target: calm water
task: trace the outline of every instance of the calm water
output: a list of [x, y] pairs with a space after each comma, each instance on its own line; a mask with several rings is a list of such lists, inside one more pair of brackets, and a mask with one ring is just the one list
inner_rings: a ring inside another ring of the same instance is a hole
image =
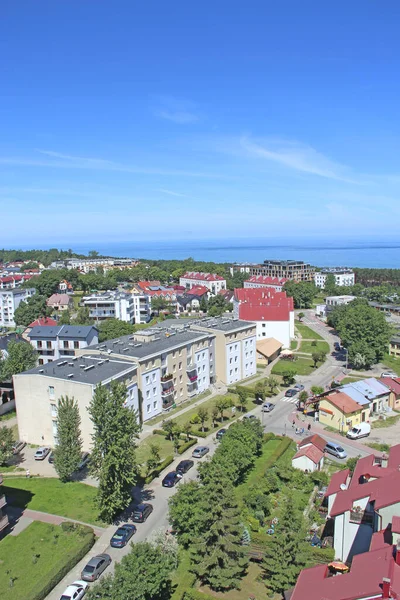
[[[328, 242], [324, 240], [315, 240], [309, 241], [299, 240], [288, 243], [257, 239], [225, 240], [153, 242], [110, 242], [68, 243], [58, 244], [58, 247], [66, 248], [71, 247], [76, 252], [86, 254], [93, 249], [97, 250], [101, 255], [155, 259], [182, 259], [190, 257], [199, 260], [218, 262], [244, 262], [257, 263], [262, 262], [266, 259], [289, 259], [302, 260], [317, 266], [337, 266], [391, 268], [400, 268], [400, 236], [398, 239], [384, 240], [338, 240], [334, 242]], [[35, 246], [44, 248], [53, 246]]]

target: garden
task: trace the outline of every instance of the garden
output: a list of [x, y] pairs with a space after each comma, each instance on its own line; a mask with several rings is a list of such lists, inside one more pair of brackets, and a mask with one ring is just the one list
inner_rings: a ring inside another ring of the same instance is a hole
[[0, 541], [0, 587], [2, 600], [42, 600], [51, 590], [75, 565], [89, 550], [94, 543], [95, 539], [93, 532], [90, 528], [67, 523], [57, 526], [40, 522], [33, 522], [16, 536], [9, 535]]

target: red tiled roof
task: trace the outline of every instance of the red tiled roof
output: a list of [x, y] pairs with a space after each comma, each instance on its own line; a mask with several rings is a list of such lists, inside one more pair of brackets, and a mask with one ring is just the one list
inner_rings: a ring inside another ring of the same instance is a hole
[[209, 293], [209, 289], [207, 287], [198, 285], [193, 287], [189, 289], [191, 290], [187, 290], [187, 293], [191, 295], [202, 296]]
[[399, 469], [400, 465], [400, 444], [391, 447], [389, 451], [388, 463], [388, 467], [396, 469]]
[[[392, 546], [386, 546], [377, 550], [357, 555], [353, 558], [350, 572], [332, 577], [328, 577], [329, 570], [327, 565], [320, 565], [301, 571], [290, 600], [356, 600], [369, 597], [382, 598], [382, 584], [383, 578], [390, 578], [392, 594], [400, 594], [400, 566], [395, 563]], [[390, 597], [399, 597], [395, 595]]]
[[161, 286], [161, 282], [157, 280], [153, 280], [155, 281], [141, 281], [137, 282], [137, 284], [141, 289], [145, 290], [150, 287], [154, 287]]
[[324, 451], [326, 444], [326, 440], [322, 437], [317, 434], [315, 434], [308, 437], [307, 437], [298, 444], [299, 448], [300, 448], [307, 445], [312, 444], [318, 448], [319, 450]]
[[367, 483], [358, 483], [358, 485], [350, 485], [349, 489], [337, 494], [331, 512], [331, 516], [336, 516], [350, 510], [356, 501], [368, 497], [370, 502], [374, 501], [375, 510], [400, 502], [400, 472], [396, 471], [391, 471], [390, 473], [378, 479], [375, 479]]
[[52, 306], [57, 305], [55, 306], [66, 305], [72, 303], [72, 301], [71, 297], [66, 294], [53, 294], [47, 301], [47, 306]]
[[350, 414], [361, 410], [362, 406], [360, 405], [344, 392], [334, 392], [321, 398], [321, 402], [326, 401], [330, 402], [344, 414]]
[[157, 296], [160, 297], [171, 298], [171, 299], [175, 298], [175, 290], [171, 289], [166, 289], [162, 290], [147, 290], [145, 294], [151, 297]]
[[181, 277], [183, 278], [195, 280], [210, 281], [224, 281], [226, 280], [222, 277], [218, 275], [209, 273], [193, 272], [187, 272]]
[[265, 276], [259, 275], [261, 276], [256, 276], [254, 275], [247, 280], [248, 283], [257, 283], [267, 285], [281, 285], [283, 286], [288, 280], [284, 278], [281, 278]]
[[395, 379], [387, 377], [383, 378], [377, 379], [397, 395], [400, 395], [400, 378], [395, 378]]
[[350, 472], [349, 469], [344, 469], [346, 470], [336, 472], [332, 476], [326, 492], [325, 497], [329, 496], [340, 491], [342, 484], [346, 484], [347, 478]]
[[32, 328], [36, 326], [55, 326], [59, 324], [53, 319], [46, 317], [42, 317], [37, 319], [28, 325], [29, 328]]
[[309, 445], [299, 449], [295, 455], [292, 460], [305, 456], [317, 465], [320, 462], [324, 454], [320, 449], [313, 445]]
[[27, 275], [23, 274], [25, 275], [17, 275], [7, 276], [0, 278], [0, 282], [3, 283], [9, 283], [14, 281], [17, 282], [31, 279], [33, 275]]
[[288, 299], [286, 292], [282, 291], [281, 292], [277, 291], [273, 288], [235, 288], [234, 292], [235, 298], [238, 302], [266, 303], [276, 304], [280, 301], [284, 301]]

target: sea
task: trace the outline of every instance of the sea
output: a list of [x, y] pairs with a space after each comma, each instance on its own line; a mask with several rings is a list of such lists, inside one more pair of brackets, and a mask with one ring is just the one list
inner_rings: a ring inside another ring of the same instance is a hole
[[349, 239], [333, 240], [317, 239], [309, 240], [301, 239], [288, 241], [260, 239], [210, 240], [136, 241], [111, 242], [101, 241], [96, 242], [52, 244], [48, 246], [34, 245], [32, 247], [46, 248], [53, 247], [72, 248], [75, 253], [87, 254], [91, 250], [96, 250], [101, 256], [144, 258], [155, 260], [160, 259], [185, 259], [190, 257], [196, 260], [221, 263], [261, 263], [266, 259], [288, 260], [300, 260], [319, 267], [339, 266], [377, 268], [400, 268], [400, 235], [398, 239]]

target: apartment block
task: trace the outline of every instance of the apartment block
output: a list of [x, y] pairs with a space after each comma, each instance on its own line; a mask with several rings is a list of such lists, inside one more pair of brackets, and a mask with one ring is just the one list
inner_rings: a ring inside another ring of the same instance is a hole
[[324, 288], [326, 283], [327, 275], [334, 275], [335, 279], [335, 284], [338, 286], [353, 286], [355, 283], [355, 273], [351, 269], [340, 267], [333, 267], [331, 268], [325, 268], [320, 271], [316, 271], [314, 277], [314, 281], [316, 286], [320, 288]]
[[287, 279], [283, 278], [271, 277], [259, 275], [259, 276], [254, 275], [244, 282], [244, 288], [271, 288], [276, 291], [281, 292], [285, 283], [286, 283]]
[[133, 304], [133, 311], [134, 323], [142, 324], [146, 323], [150, 320], [151, 314], [151, 303], [149, 299], [148, 295], [144, 294], [136, 293], [132, 294]]
[[196, 286], [204, 286], [208, 288], [212, 294], [217, 294], [221, 290], [226, 289], [226, 280], [222, 277], [218, 275], [214, 274], [197, 272], [187, 272], [181, 277], [179, 282], [180, 286], [184, 287], [188, 290]]
[[30, 297], [35, 294], [36, 290], [33, 288], [27, 288], [25, 289], [18, 288], [14, 289], [0, 290], [0, 327], [15, 327], [14, 316], [15, 311], [21, 302], [26, 300]]
[[133, 324], [134, 322], [134, 300], [132, 295], [124, 292], [113, 292], [111, 291], [99, 294], [93, 294], [82, 298], [82, 304], [89, 309], [89, 317], [97, 322], [111, 318], [115, 318]]
[[67, 358], [75, 355], [77, 350], [98, 343], [98, 331], [96, 327], [92, 326], [78, 326], [65, 325], [61, 326], [34, 326], [26, 336], [39, 355], [38, 362], [40, 366], [61, 358]]
[[247, 273], [251, 276], [263, 276], [275, 278], [292, 280], [296, 282], [305, 281], [314, 281], [315, 269], [308, 263], [302, 261], [288, 260], [266, 260], [261, 264], [236, 264], [232, 265], [231, 270], [232, 275], [235, 272]]

